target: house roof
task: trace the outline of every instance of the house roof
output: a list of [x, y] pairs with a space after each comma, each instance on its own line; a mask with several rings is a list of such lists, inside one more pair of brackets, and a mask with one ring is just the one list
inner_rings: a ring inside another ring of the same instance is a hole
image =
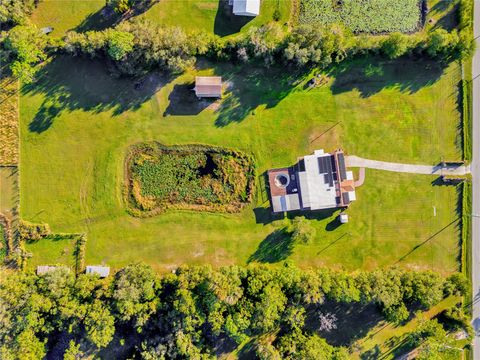
[[97, 274], [101, 277], [106, 277], [109, 275], [110, 269], [109, 267], [105, 266], [87, 266], [86, 269], [86, 273], [89, 274]]
[[260, 0], [233, 0], [233, 12], [235, 15], [248, 16], [255, 16], [259, 15], [260, 11]]
[[222, 92], [222, 78], [217, 76], [197, 76], [195, 79], [195, 89], [196, 95], [200, 97], [204, 96], [208, 97], [209, 96], [217, 97], [221, 96]]
[[312, 155], [308, 155], [299, 160], [298, 165], [288, 168], [268, 170], [268, 177], [272, 208], [274, 212], [280, 212], [300, 209], [305, 210], [314, 210], [334, 208], [347, 206], [356, 199], [355, 192], [355, 184], [352, 171], [346, 171], [343, 151], [338, 150], [330, 154], [317, 149]]

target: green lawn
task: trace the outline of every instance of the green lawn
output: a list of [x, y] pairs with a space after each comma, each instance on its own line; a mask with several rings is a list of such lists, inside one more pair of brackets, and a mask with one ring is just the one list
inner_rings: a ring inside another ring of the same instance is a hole
[[[347, 64], [332, 71], [329, 84], [313, 90], [303, 90], [308, 77], [299, 77], [274, 68], [266, 70], [225, 65], [214, 68], [204, 61], [199, 64], [201, 74], [222, 74], [232, 90], [226, 93], [221, 105], [202, 103], [192, 99], [190, 89], [195, 73], [191, 71], [175, 79], [166, 79], [156, 74], [148, 75], [139, 91], [129, 80], [113, 80], [104, 70], [104, 64], [69, 58], [61, 58], [46, 66], [40, 82], [23, 90], [21, 101], [21, 217], [32, 222], [49, 222], [53, 232], [84, 232], [88, 234], [87, 263], [107, 263], [115, 267], [142, 260], [161, 270], [171, 269], [182, 263], [221, 265], [235, 263], [245, 264], [250, 258], [273, 261], [288, 258], [302, 266], [323, 265], [351, 270], [398, 264], [412, 268], [433, 268], [445, 273], [458, 269], [459, 235], [456, 220], [457, 195], [455, 187], [431, 186], [432, 177], [368, 171], [365, 184], [358, 190], [358, 198], [349, 211], [351, 222], [339, 228], [333, 221], [336, 214], [328, 213], [315, 214], [312, 222], [317, 229], [317, 237], [311, 245], [300, 245], [292, 249], [282, 236], [270, 235], [285, 225], [285, 221], [271, 219], [266, 198], [259, 183], [256, 202], [238, 214], [204, 213], [172, 210], [156, 217], [141, 219], [126, 214], [123, 198], [123, 170], [125, 152], [130, 145], [142, 141], [158, 140], [167, 145], [201, 143], [233, 148], [255, 155], [258, 177], [267, 169], [292, 164], [298, 157], [319, 148], [330, 150], [341, 146], [350, 154], [384, 160], [434, 164], [443, 159], [461, 159], [461, 149], [457, 144], [457, 131], [460, 119], [456, 104], [460, 68], [455, 64], [443, 70], [434, 63], [423, 61], [378, 62], [368, 59]], [[51, 262], [62, 247], [37, 244], [33, 251], [35, 258]], [[272, 246], [277, 253], [264, 256]]]
[[[228, 4], [228, 0], [160, 0], [138, 17], [144, 17], [155, 22], [171, 26], [180, 26], [188, 31], [201, 29], [220, 36], [234, 35], [240, 31], [244, 31], [253, 26], [258, 26], [273, 21], [274, 13], [278, 8], [279, 22], [286, 25], [290, 19], [291, 0], [263, 0], [260, 11], [260, 15], [254, 18], [234, 16], [231, 12], [231, 8]], [[32, 17], [32, 21], [39, 27], [54, 26], [54, 35], [61, 35], [69, 30], [83, 31], [90, 30], [98, 30], [112, 24], [105, 20], [101, 12], [105, 4], [105, 0], [42, 0], [39, 4]]]

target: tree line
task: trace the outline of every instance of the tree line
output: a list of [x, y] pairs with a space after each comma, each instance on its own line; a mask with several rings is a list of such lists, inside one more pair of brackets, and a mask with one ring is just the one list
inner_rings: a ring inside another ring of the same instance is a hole
[[[202, 31], [187, 32], [179, 27], [162, 26], [144, 19], [137, 19], [122, 22], [114, 28], [109, 28], [102, 31], [89, 31], [81, 33], [70, 31], [62, 38], [55, 38], [44, 35], [32, 25], [18, 25], [7, 33], [2, 42], [10, 60], [12, 73], [27, 82], [32, 81], [35, 71], [34, 65], [46, 59], [49, 54], [69, 54], [75, 56], [82, 56], [106, 58], [116, 74], [138, 76], [155, 69], [173, 72], [181, 72], [194, 64], [197, 57], [202, 56], [221, 61], [254, 62], [267, 66], [279, 64], [300, 68], [314, 66], [324, 68], [354, 56], [369, 54], [379, 55], [392, 59], [407, 55], [426, 56], [443, 61], [449, 61], [470, 56], [474, 49], [473, 37], [471, 27], [467, 24], [449, 32], [440, 28], [430, 32], [422, 32], [414, 34], [393, 33], [381, 36], [355, 35], [340, 25], [320, 26], [300, 25], [287, 32], [279, 23], [273, 22], [254, 28], [233, 38], [224, 39]], [[467, 22], [468, 7], [461, 8], [462, 19]]]
[[[141, 264], [128, 265], [106, 280], [87, 274], [77, 276], [61, 267], [40, 277], [30, 272], [0, 271], [0, 359], [41, 359], [47, 354], [53, 358], [75, 359], [87, 354], [97, 353], [110, 345], [125, 352], [116, 358], [169, 359], [193, 358], [205, 359], [214, 357], [221, 344], [243, 344], [250, 340], [256, 356], [262, 359], [349, 359], [346, 348], [332, 346], [306, 323], [307, 316], [314, 318], [320, 330], [328, 332], [337, 327], [337, 316], [330, 311], [332, 304], [376, 305], [389, 321], [399, 323], [407, 319], [413, 307], [427, 309], [449, 295], [468, 293], [468, 281], [458, 272], [445, 279], [431, 271], [415, 272], [395, 269], [350, 273], [325, 269], [301, 270], [287, 263], [282, 267], [251, 265], [247, 267], [232, 266], [214, 270], [208, 266], [179, 268], [173, 273], [158, 275], [148, 266]], [[430, 332], [412, 334], [412, 345], [421, 342]]]

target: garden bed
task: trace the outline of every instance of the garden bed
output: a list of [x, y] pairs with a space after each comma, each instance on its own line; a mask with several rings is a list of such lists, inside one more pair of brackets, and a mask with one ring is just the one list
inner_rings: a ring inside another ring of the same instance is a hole
[[356, 33], [372, 33], [403, 32], [407, 33], [417, 30], [421, 24], [422, 16], [422, 2], [418, 0], [407, 0], [403, 1], [391, 0], [301, 0], [299, 23], [306, 24], [326, 25], [334, 23], [342, 23], [349, 29]]
[[223, 148], [200, 145], [191, 145], [167, 147], [155, 142], [137, 144], [131, 147], [126, 159], [126, 179], [128, 195], [128, 203], [132, 214], [138, 216], [150, 216], [155, 215], [169, 208], [224, 212], [238, 212], [251, 201], [252, 191], [254, 184], [254, 168], [253, 159], [249, 156], [236, 151]]

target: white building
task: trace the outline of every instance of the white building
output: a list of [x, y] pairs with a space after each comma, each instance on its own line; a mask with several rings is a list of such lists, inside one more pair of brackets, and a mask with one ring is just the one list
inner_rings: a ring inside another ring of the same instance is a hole
[[254, 17], [259, 15], [260, 11], [260, 0], [233, 0], [233, 14], [240, 16], [247, 16]]
[[354, 178], [352, 171], [346, 171], [344, 155], [343, 151], [337, 150], [332, 154], [326, 153], [322, 150], [316, 150], [314, 154], [305, 156], [294, 166], [289, 168], [275, 169], [268, 171], [271, 203], [274, 212], [281, 212], [297, 210], [315, 210], [348, 207], [350, 203], [356, 199]]
[[220, 98], [222, 95], [222, 78], [218, 76], [196, 76], [195, 81], [195, 86], [194, 90], [197, 97], [200, 98], [209, 97]]
[[86, 274], [97, 274], [102, 278], [104, 278], [108, 276], [110, 271], [110, 268], [106, 266], [87, 266], [86, 269]]

